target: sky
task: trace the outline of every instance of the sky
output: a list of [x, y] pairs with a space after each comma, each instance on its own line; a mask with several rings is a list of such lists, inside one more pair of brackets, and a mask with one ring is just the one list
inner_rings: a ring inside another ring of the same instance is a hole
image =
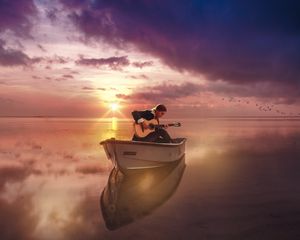
[[110, 117], [113, 113], [109, 111], [111, 104], [118, 104], [120, 109], [113, 114], [118, 117], [129, 117], [132, 110], [141, 110], [150, 108], [159, 103], [166, 104], [169, 118], [196, 118], [210, 116], [300, 116], [300, 19], [299, 15], [300, 3], [291, 0], [277, 1], [197, 0], [176, 1], [140, 0], [52, 0], [20, 0], [16, 1], [0, 0], [0, 116], [53, 116], [76, 117]]

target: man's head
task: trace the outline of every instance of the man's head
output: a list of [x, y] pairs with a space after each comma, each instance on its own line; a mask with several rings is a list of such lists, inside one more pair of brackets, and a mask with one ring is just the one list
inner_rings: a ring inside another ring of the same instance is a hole
[[156, 105], [154, 108], [153, 108], [155, 112], [155, 117], [157, 118], [161, 118], [167, 111], [167, 107], [166, 109], [165, 105], [161, 104]]

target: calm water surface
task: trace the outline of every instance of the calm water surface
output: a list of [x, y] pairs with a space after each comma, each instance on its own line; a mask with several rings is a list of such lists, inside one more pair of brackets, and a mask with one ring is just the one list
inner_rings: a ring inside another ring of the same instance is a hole
[[[116, 171], [107, 159], [99, 142], [107, 138], [131, 139], [131, 123], [127, 121], [90, 119], [34, 118], [0, 118], [0, 239], [186, 239], [300, 239], [300, 121], [295, 120], [223, 119], [182, 120], [182, 128], [168, 128], [172, 137], [187, 137], [187, 142], [185, 159], [178, 163], [158, 170], [142, 171], [126, 176]], [[99, 201], [104, 188], [104, 202]]]

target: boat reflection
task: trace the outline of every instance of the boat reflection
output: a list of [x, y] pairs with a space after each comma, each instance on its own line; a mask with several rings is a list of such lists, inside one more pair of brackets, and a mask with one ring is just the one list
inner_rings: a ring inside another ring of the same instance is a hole
[[103, 217], [106, 223], [106, 227], [110, 230], [114, 230], [119, 228], [149, 214], [173, 195], [179, 184], [183, 175], [185, 168], [185, 155], [182, 158], [175, 162], [168, 163], [164, 166], [155, 168], [147, 169], [129, 170], [125, 172], [122, 172], [116, 168], [111, 171], [108, 182], [101, 195], [100, 203]]

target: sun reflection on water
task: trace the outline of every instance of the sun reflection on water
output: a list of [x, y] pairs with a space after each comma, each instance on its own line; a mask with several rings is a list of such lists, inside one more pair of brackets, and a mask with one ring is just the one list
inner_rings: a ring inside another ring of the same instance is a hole
[[112, 117], [111, 122], [111, 129], [115, 131], [118, 130], [118, 121], [117, 117]]

